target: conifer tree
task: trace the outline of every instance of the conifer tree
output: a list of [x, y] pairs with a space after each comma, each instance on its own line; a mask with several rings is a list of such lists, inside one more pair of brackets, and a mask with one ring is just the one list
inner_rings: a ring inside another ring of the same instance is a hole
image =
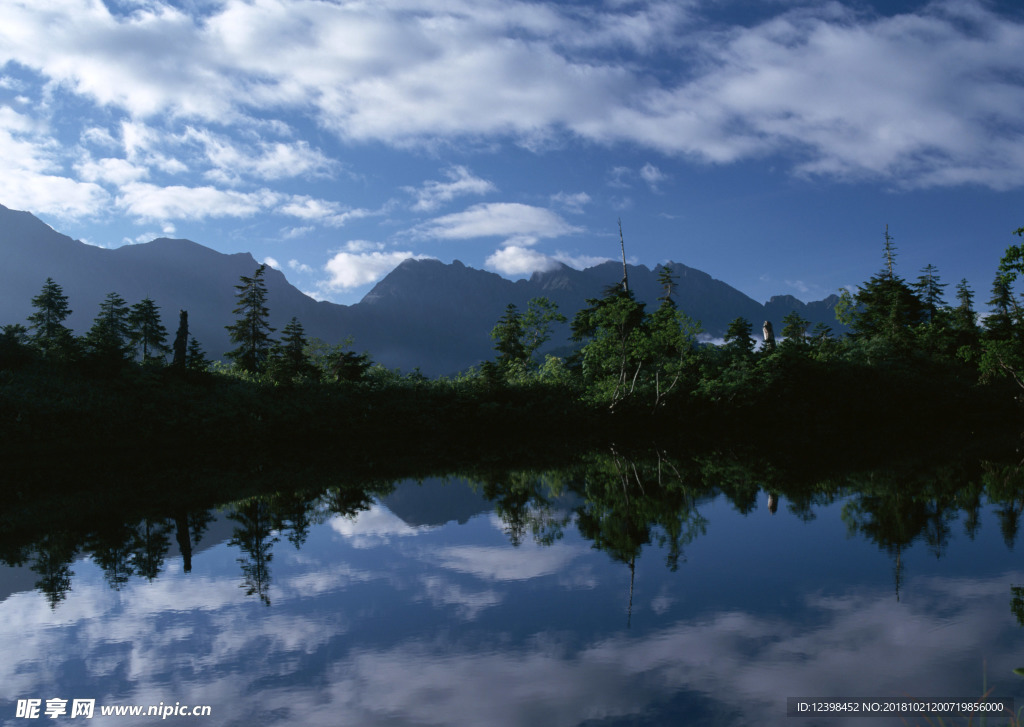
[[291, 382], [298, 378], [318, 378], [319, 371], [312, 363], [306, 351], [307, 344], [303, 327], [294, 316], [289, 323], [282, 329], [281, 341], [274, 346], [272, 350], [270, 364], [270, 371], [274, 380], [283, 383]]
[[68, 304], [68, 299], [60, 285], [51, 278], [47, 278], [40, 294], [34, 297], [31, 302], [36, 311], [28, 317], [31, 343], [46, 357], [52, 359], [67, 358], [74, 349], [74, 337], [71, 330], [62, 323], [72, 312]]
[[133, 346], [143, 362], [154, 361], [163, 362], [170, 349], [167, 344], [167, 330], [162, 324], [158, 308], [153, 300], [148, 297], [133, 305], [129, 316], [130, 338]]
[[924, 306], [916, 294], [895, 271], [896, 247], [886, 225], [883, 255], [886, 265], [851, 297], [856, 305], [850, 310], [848, 297], [844, 296], [845, 313], [852, 328], [851, 338], [867, 338], [882, 336], [891, 339], [899, 339], [909, 334], [911, 327], [921, 322], [924, 314]]
[[132, 349], [130, 337], [129, 308], [125, 300], [115, 292], [110, 292], [100, 304], [100, 311], [84, 340], [89, 357], [105, 365], [120, 365], [130, 358]]
[[266, 367], [270, 352], [274, 342], [270, 335], [274, 330], [268, 323], [267, 291], [263, 277], [267, 265], [261, 264], [252, 276], [240, 276], [240, 284], [235, 286], [238, 305], [233, 311], [239, 317], [235, 323], [226, 327], [230, 335], [230, 340], [238, 346], [224, 355], [230, 359], [241, 369], [252, 374], [263, 372]]
[[968, 281], [964, 278], [957, 284], [956, 291], [958, 305], [951, 313], [951, 325], [955, 335], [958, 348], [963, 346], [976, 347], [979, 339], [979, 328], [977, 322], [977, 314], [973, 307], [973, 292], [968, 285]]

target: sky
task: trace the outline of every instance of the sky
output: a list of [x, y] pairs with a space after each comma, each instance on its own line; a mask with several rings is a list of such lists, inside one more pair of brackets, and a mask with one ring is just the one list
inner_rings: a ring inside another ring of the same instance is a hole
[[880, 270], [886, 225], [898, 248], [897, 272], [912, 282], [929, 263], [937, 267], [953, 304], [955, 284], [965, 277], [983, 310], [999, 260], [1024, 222], [1024, 5], [983, 0], [806, 2], [802, 0], [562, 0], [0, 0], [0, 204], [35, 214], [60, 232], [94, 245], [112, 248], [162, 237], [187, 238], [225, 253], [244, 252], [283, 271], [296, 287], [319, 299], [351, 305], [406, 257], [454, 260], [516, 280], [563, 263], [580, 269], [620, 255], [619, 220], [629, 261], [651, 267], [670, 260], [703, 270], [761, 301], [787, 293], [808, 302], [862, 283]]

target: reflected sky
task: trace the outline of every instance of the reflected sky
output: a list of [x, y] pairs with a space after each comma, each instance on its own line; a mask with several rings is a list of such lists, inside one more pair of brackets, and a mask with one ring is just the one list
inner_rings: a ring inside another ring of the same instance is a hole
[[[381, 502], [355, 517], [334, 517], [312, 529], [301, 549], [278, 536], [269, 563], [269, 606], [248, 594], [237, 548], [225, 541], [194, 554], [190, 574], [172, 557], [154, 581], [136, 578], [114, 591], [90, 559], [76, 561], [73, 589], [53, 610], [38, 590], [15, 590], [0, 605], [0, 724], [32, 724], [14, 716], [16, 699], [94, 698], [101, 704], [209, 703], [214, 715], [203, 723], [223, 725], [576, 725], [659, 724], [857, 725], [902, 724], [902, 720], [786, 718], [786, 697], [976, 699], [984, 682], [1024, 706], [1014, 667], [1024, 666], [1024, 633], [1010, 609], [1011, 585], [1024, 585], [1024, 563], [1004, 544], [991, 512], [973, 541], [955, 524], [948, 552], [940, 559], [918, 543], [901, 553], [902, 578], [897, 599], [892, 555], [848, 531], [840, 516], [841, 503], [816, 510], [817, 519], [804, 523], [783, 506], [772, 516], [762, 495], [756, 510], [743, 516], [722, 498], [701, 505], [708, 532], [689, 545], [677, 571], [669, 571], [657, 546], [647, 549], [633, 568], [592, 547], [571, 526], [549, 547], [529, 539], [513, 548], [498, 515], [486, 509], [472, 516], [422, 518], [411, 525]], [[137, 723], [196, 723], [197, 719], [149, 718]], [[465, 485], [449, 484], [453, 499], [465, 503]], [[92, 724], [127, 724], [126, 719], [100, 716]]]

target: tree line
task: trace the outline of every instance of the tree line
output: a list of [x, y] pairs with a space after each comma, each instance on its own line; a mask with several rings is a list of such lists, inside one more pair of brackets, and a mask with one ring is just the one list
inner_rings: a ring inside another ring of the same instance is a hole
[[[235, 285], [235, 321], [226, 327], [234, 348], [225, 354], [228, 363], [210, 362], [190, 331], [184, 310], [172, 345], [156, 304], [148, 298], [130, 306], [115, 292], [106, 297], [90, 330], [77, 338], [64, 323], [72, 310], [58, 283], [48, 278], [25, 323], [0, 327], [0, 370], [85, 371], [95, 379], [130, 371], [165, 371], [185, 381], [231, 381], [256, 387], [243, 396], [235, 389], [206, 386], [207, 410], [214, 398], [229, 419], [235, 407], [249, 411], [259, 396], [269, 419], [302, 423], [304, 432], [338, 420], [337, 406], [357, 407], [365, 425], [418, 421], [428, 439], [439, 431], [478, 432], [484, 420], [497, 431], [505, 431], [497, 420], [523, 421], [537, 413], [557, 432], [559, 416], [574, 424], [588, 417], [595, 427], [650, 427], [668, 432], [681, 423], [695, 432], [754, 432], [763, 437], [790, 430], [810, 439], [825, 430], [905, 437], [919, 430], [924, 438], [977, 430], [983, 421], [1020, 426], [1015, 400], [1024, 394], [1024, 301], [1013, 288], [1024, 269], [1024, 245], [1010, 245], [997, 269], [987, 316], [980, 317], [966, 279], [957, 284], [954, 304], [947, 303], [938, 269], [928, 264], [913, 283], [898, 274], [896, 242], [885, 228], [881, 270], [854, 290], [844, 290], [835, 314], [848, 332], [838, 336], [827, 324], [813, 326], [795, 311], [783, 318], [778, 340], [770, 321], [763, 322], [761, 346], [756, 345], [751, 322], [739, 317], [729, 324], [722, 346], [700, 342], [701, 325], [676, 306], [676, 280], [668, 265], [658, 270], [662, 292], [652, 309], [636, 298], [626, 275], [568, 318], [547, 298], [533, 298], [523, 312], [510, 303], [492, 329], [494, 357], [455, 376], [429, 380], [418, 372], [391, 371], [350, 349], [351, 339], [333, 345], [307, 336], [300, 321], [293, 317], [275, 339], [262, 265]], [[557, 324], [568, 324], [571, 333], [563, 354], [543, 353]], [[209, 411], [180, 415], [191, 422], [210, 420]], [[28, 407], [45, 387], [40, 384], [22, 397]], [[281, 390], [281, 395], [265, 396], [268, 387]]]

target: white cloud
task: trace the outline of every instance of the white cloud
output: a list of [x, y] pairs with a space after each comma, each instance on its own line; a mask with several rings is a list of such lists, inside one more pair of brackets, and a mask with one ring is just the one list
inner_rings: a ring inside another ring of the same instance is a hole
[[[931, 2], [912, 12], [889, 16], [858, 14], [837, 3], [778, 4], [775, 16], [744, 27], [709, 26], [690, 12], [691, 3], [606, 3], [581, 12], [578, 5], [417, 0], [388, 3], [331, 3], [308, 0], [231, 0], [175, 6], [163, 0], [152, 0], [122, 14], [99, 2], [9, 0], [0, 29], [0, 65], [26, 69], [43, 80], [30, 112], [37, 127], [73, 93], [72, 108], [85, 110], [79, 140], [105, 151], [70, 174], [67, 159], [56, 159], [57, 131], [41, 128], [17, 131], [0, 121], [0, 152], [7, 168], [0, 192], [9, 204], [68, 215], [93, 214], [109, 205], [111, 189], [168, 174], [194, 172], [219, 185], [333, 174], [340, 165], [308, 140], [283, 138], [294, 130], [281, 119], [303, 113], [345, 141], [378, 142], [392, 146], [454, 144], [494, 145], [509, 140], [537, 150], [572, 139], [633, 146], [719, 165], [776, 154], [787, 155], [796, 174], [853, 180], [872, 179], [907, 187], [979, 185], [1005, 190], [1024, 184], [1024, 144], [1020, 122], [1024, 108], [1024, 23], [978, 0]], [[491, 193], [495, 186], [459, 165], [414, 191], [416, 209], [427, 212], [460, 195]], [[654, 189], [665, 180], [664, 172], [650, 163], [638, 173]], [[126, 157], [115, 165], [106, 149], [120, 137]], [[2, 81], [9, 90], [32, 83], [5, 74]], [[340, 226], [356, 212], [352, 209], [323, 222]], [[114, 191], [117, 199], [133, 200], [139, 187]], [[628, 184], [630, 178], [617, 171], [609, 183]], [[499, 234], [545, 236], [522, 230]]]
[[84, 181], [108, 183], [119, 186], [138, 181], [148, 176], [148, 171], [144, 166], [140, 166], [123, 159], [109, 158], [94, 160], [90, 158], [83, 161], [76, 165], [76, 170]]
[[595, 266], [608, 261], [612, 258], [602, 256], [580, 255], [574, 255], [561, 251], [557, 251], [553, 257], [556, 260], [570, 267], [580, 270]]
[[363, 209], [353, 209], [347, 208], [335, 202], [313, 198], [308, 196], [296, 196], [278, 209], [280, 213], [306, 220], [313, 221], [335, 227], [344, 226], [349, 220], [362, 218], [374, 214], [370, 211]]
[[59, 149], [48, 137], [46, 127], [32, 118], [0, 105], [0, 159], [4, 159], [4, 169], [0, 179], [0, 199], [5, 205], [65, 217], [74, 217], [93, 214], [109, 203], [109, 194], [101, 186], [89, 180], [83, 182], [65, 175]]
[[652, 191], [658, 191], [660, 185], [669, 179], [669, 175], [663, 172], [651, 163], [647, 163], [640, 169], [639, 174], [642, 180], [648, 184]]
[[247, 217], [273, 207], [279, 199], [278, 195], [268, 190], [250, 193], [217, 189], [213, 187], [159, 186], [147, 183], [133, 182], [123, 186], [117, 199], [118, 206], [141, 219], [202, 219], [212, 217]]
[[538, 251], [515, 245], [509, 245], [493, 252], [485, 261], [485, 267], [505, 275], [516, 276], [551, 270], [558, 267], [558, 261]]
[[306, 273], [313, 273], [313, 268], [307, 264], [301, 263], [297, 259], [292, 259], [288, 261], [288, 267], [293, 270], [297, 272]]
[[280, 270], [281, 266], [278, 260], [272, 257], [268, 256], [263, 259], [263, 263], [274, 269]]
[[357, 253], [361, 253], [385, 249], [385, 244], [383, 243], [364, 240], [352, 240], [345, 243], [344, 248], [345, 252]]
[[580, 214], [583, 212], [583, 207], [590, 203], [591, 197], [585, 192], [580, 192], [571, 194], [560, 192], [551, 196], [551, 201], [556, 204], [564, 208], [571, 213]]
[[445, 182], [427, 180], [420, 189], [407, 187], [404, 189], [418, 199], [411, 209], [417, 211], [431, 211], [458, 196], [473, 195], [481, 195], [498, 190], [492, 182], [475, 176], [465, 166], [455, 166], [445, 170], [445, 176], [451, 181]]
[[410, 258], [417, 259], [427, 259], [432, 256], [403, 251], [355, 253], [342, 251], [334, 254], [324, 267], [330, 277], [319, 285], [325, 291], [350, 289], [378, 281], [403, 261]]
[[508, 238], [550, 238], [579, 232], [580, 228], [572, 226], [555, 213], [547, 209], [518, 203], [481, 203], [473, 206], [464, 211], [436, 218], [420, 226], [418, 230], [426, 236], [441, 239], [467, 239], [498, 236]]
[[519, 548], [475, 546], [457, 546], [439, 549], [432, 555], [443, 568], [472, 574], [481, 579], [499, 581], [526, 580], [564, 572], [572, 561], [586, 553], [586, 549], [578, 545], [568, 545], [538, 546], [531, 543], [523, 543]]

